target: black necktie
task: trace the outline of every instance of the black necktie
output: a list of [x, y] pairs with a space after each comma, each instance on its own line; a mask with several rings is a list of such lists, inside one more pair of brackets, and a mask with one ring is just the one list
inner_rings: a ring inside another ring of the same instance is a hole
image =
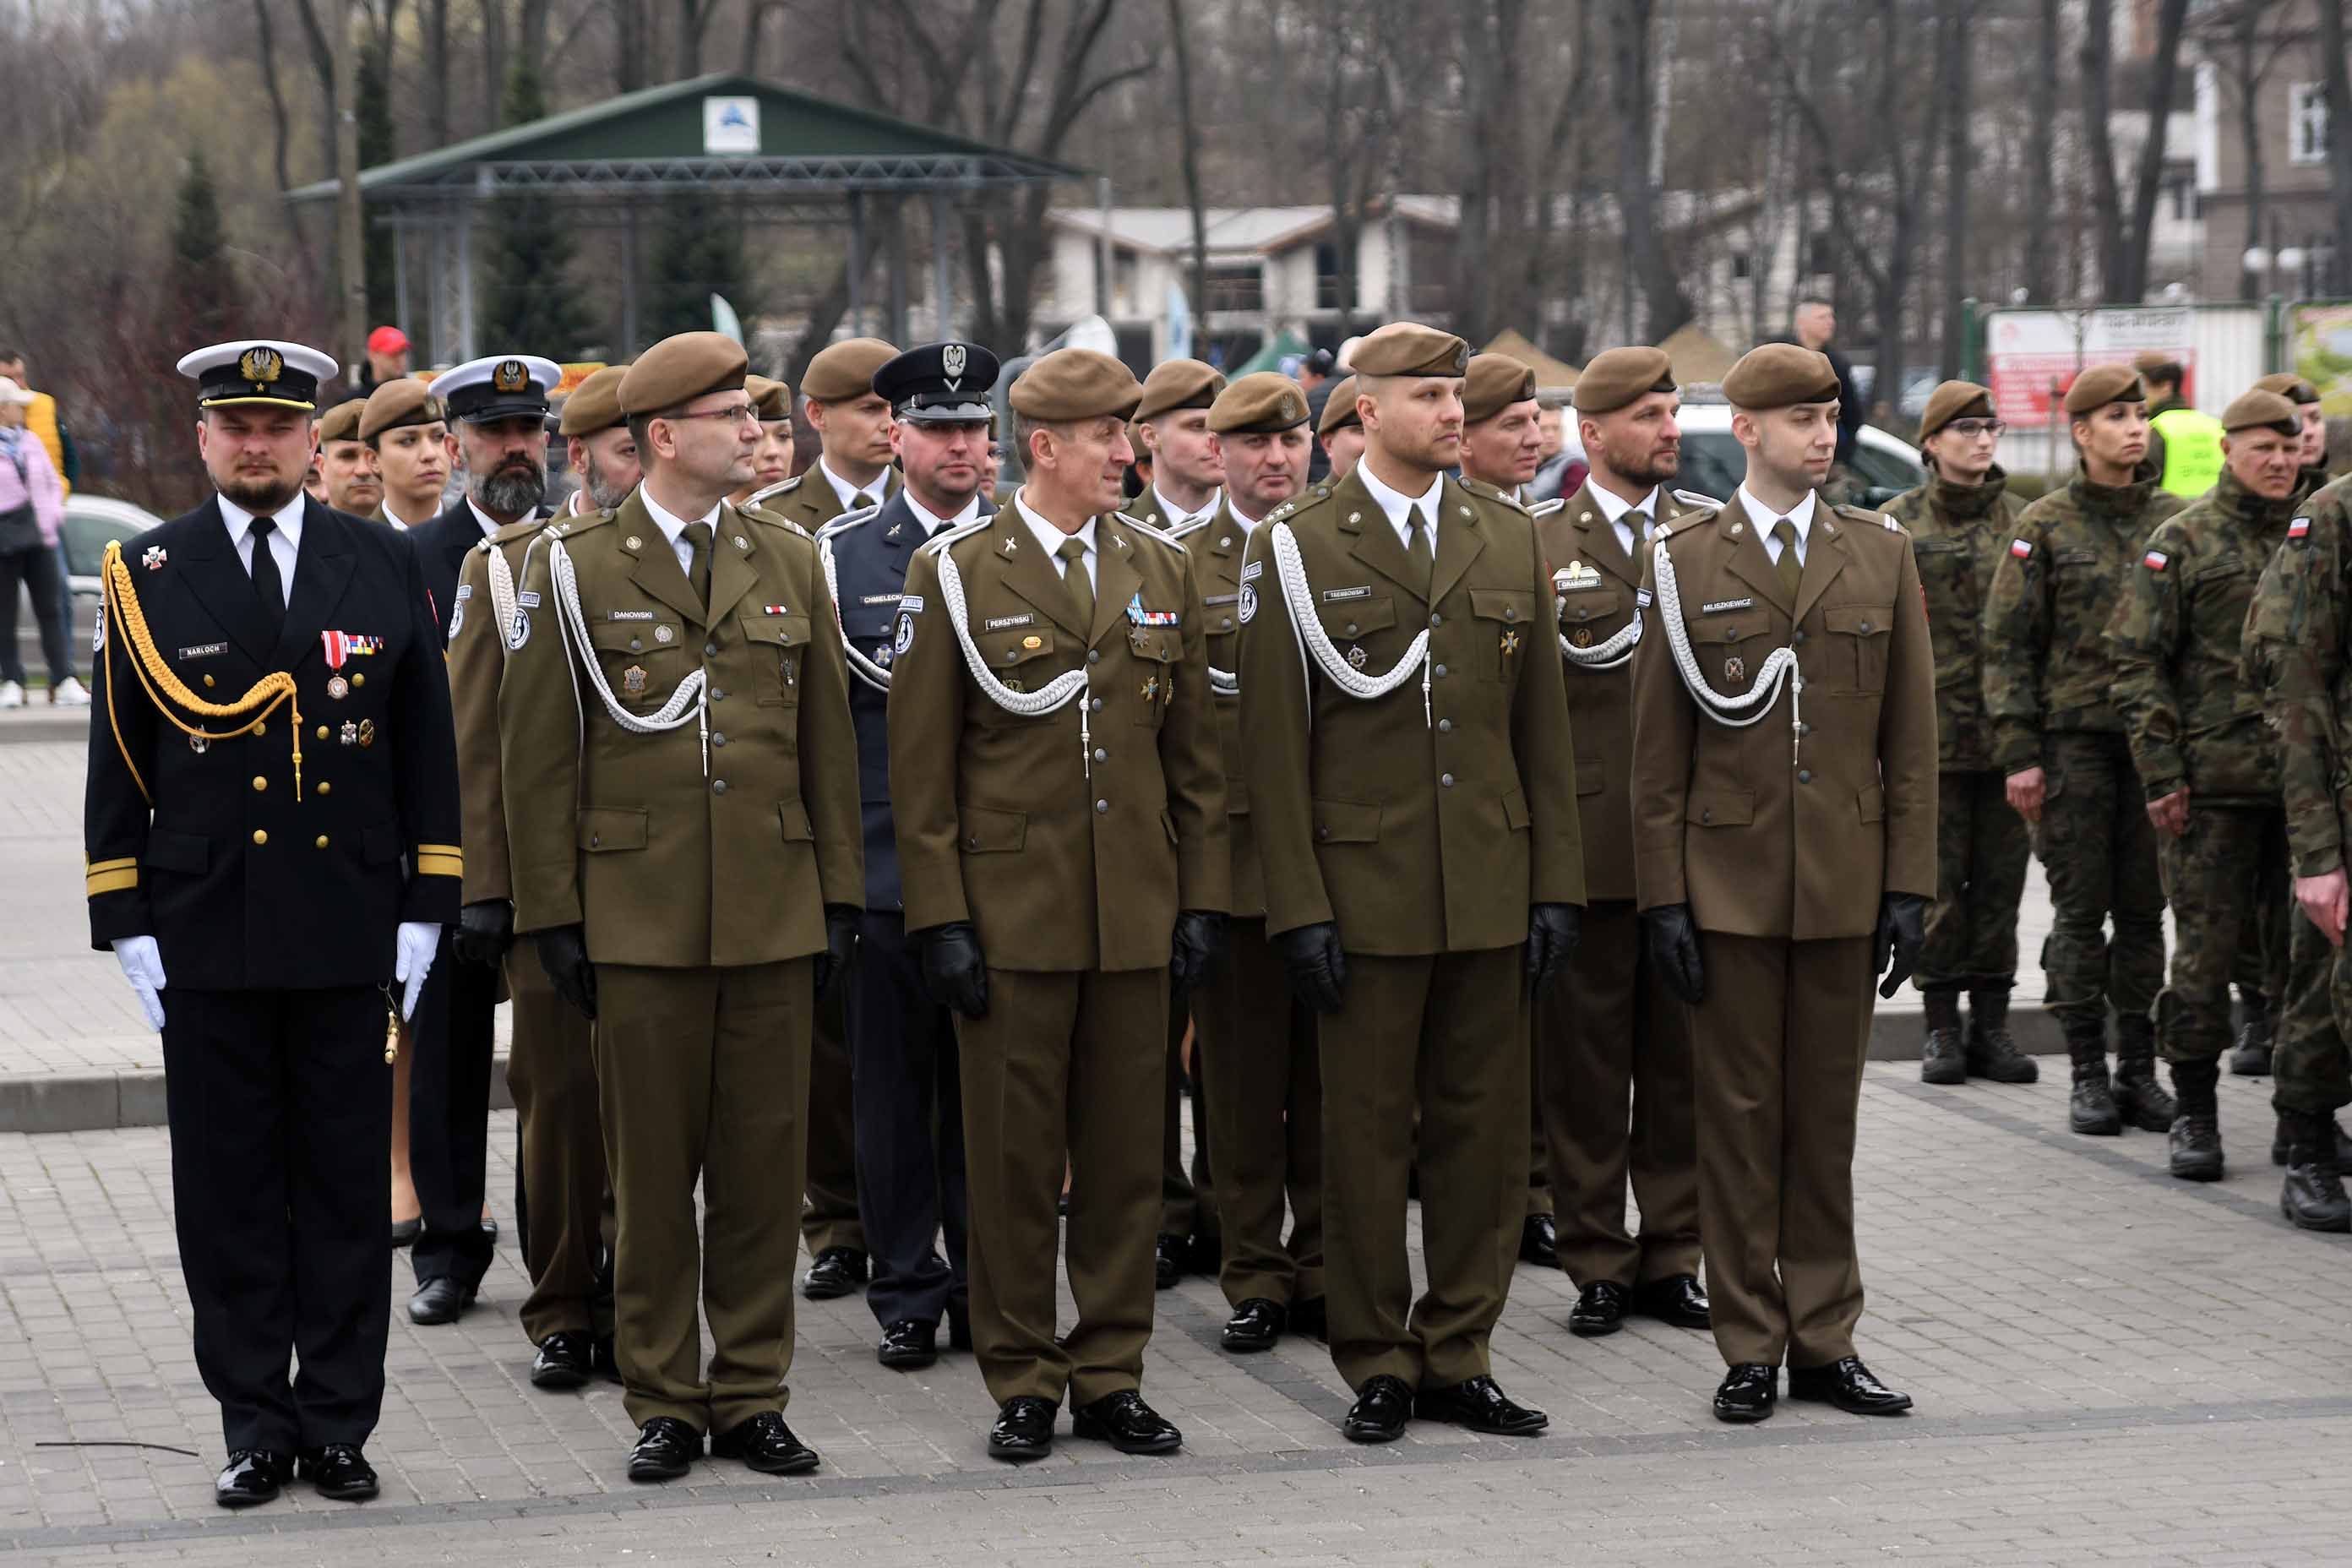
[[277, 526], [273, 517], [255, 517], [250, 525], [252, 546], [251, 579], [273, 642], [283, 632], [286, 606], [283, 580], [269, 542]]

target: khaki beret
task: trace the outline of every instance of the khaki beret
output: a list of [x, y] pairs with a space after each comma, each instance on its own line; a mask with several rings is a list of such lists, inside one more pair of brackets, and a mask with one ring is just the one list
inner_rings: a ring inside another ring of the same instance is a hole
[[2241, 395], [2226, 408], [2221, 422], [2225, 432], [2232, 433], [2252, 428], [2272, 427], [2291, 437], [2300, 431], [2300, 416], [2294, 403], [2279, 393], [2256, 387]]
[[1155, 365], [1142, 383], [1141, 399], [1132, 417], [1139, 424], [1165, 414], [1185, 409], [1211, 407], [1228, 386], [1226, 376], [1213, 367], [1195, 359], [1172, 359]]
[[2127, 365], [2109, 364], [2091, 367], [2079, 374], [2064, 395], [2063, 406], [2068, 416], [2084, 416], [2108, 404], [2120, 401], [2146, 402], [2146, 393], [2137, 371]]
[[2320, 394], [2313, 384], [2295, 372], [2281, 372], [2261, 377], [2253, 384], [2254, 389], [2275, 393], [2298, 405], [2315, 404], [2321, 401]]
[[1793, 343], [1776, 342], [1759, 345], [1742, 356], [1724, 377], [1720, 385], [1725, 398], [1736, 407], [1752, 411], [1770, 410], [1800, 404], [1837, 401], [1843, 394], [1838, 378], [1826, 355]]
[[751, 395], [760, 420], [763, 423], [789, 420], [792, 416], [793, 405], [792, 389], [784, 381], [750, 374], [745, 379], [745, 387]]
[[748, 359], [744, 346], [716, 331], [689, 331], [667, 338], [645, 351], [625, 372], [618, 386], [618, 404], [624, 414], [635, 417], [677, 408], [710, 392], [738, 389], [745, 384]]
[[1015, 412], [1027, 419], [1044, 423], [1064, 423], [1109, 415], [1124, 421], [1132, 417], [1140, 399], [1141, 385], [1124, 363], [1111, 355], [1087, 349], [1063, 348], [1037, 359], [1011, 386], [1008, 396]]
[[900, 353], [898, 348], [883, 340], [862, 336], [830, 344], [814, 356], [804, 374], [801, 390], [809, 400], [824, 403], [850, 400], [872, 394], [874, 374]]
[[1463, 395], [1465, 423], [1475, 423], [1496, 416], [1515, 404], [1535, 398], [1535, 374], [1532, 368], [1508, 355], [1490, 353], [1472, 356], [1466, 367]]
[[357, 428], [358, 438], [372, 441], [386, 430], [404, 426], [446, 422], [446, 413], [443, 401], [432, 394], [426, 382], [415, 376], [402, 376], [382, 383], [368, 397]]
[[2183, 368], [2177, 354], [2161, 351], [2146, 351], [2134, 357], [2131, 367], [2143, 375], [2166, 380], [2178, 380]]
[[1221, 391], [1209, 412], [1209, 427], [1219, 435], [1274, 433], [1304, 426], [1309, 415], [1305, 392], [1293, 378], [1276, 372], [1261, 372], [1244, 376]]
[[585, 376], [566, 396], [560, 418], [559, 434], [566, 437], [586, 437], [620, 425], [625, 422], [619, 401], [619, 390], [628, 365], [605, 365]]
[[1991, 395], [1988, 388], [1968, 381], [1951, 380], [1938, 384], [1927, 400], [1916, 437], [1922, 443], [1957, 419], [1965, 416], [1989, 417], [1992, 415]]
[[1577, 379], [1573, 391], [1573, 405], [1579, 414], [1602, 415], [1621, 409], [1653, 392], [1675, 393], [1669, 356], [1663, 350], [1645, 346], [1612, 348], [1593, 357]]
[[338, 405], [317, 418], [317, 437], [321, 446], [329, 442], [347, 442], [360, 439], [359, 429], [367, 401], [363, 398], [352, 398]]
[[1357, 404], [1358, 388], [1355, 376], [1351, 374], [1336, 383], [1328, 395], [1318, 428], [1318, 437], [1328, 437], [1343, 428], [1361, 426]]
[[1414, 376], [1465, 376], [1471, 358], [1467, 344], [1459, 337], [1416, 322], [1391, 322], [1360, 339], [1349, 355], [1349, 369], [1359, 377]]

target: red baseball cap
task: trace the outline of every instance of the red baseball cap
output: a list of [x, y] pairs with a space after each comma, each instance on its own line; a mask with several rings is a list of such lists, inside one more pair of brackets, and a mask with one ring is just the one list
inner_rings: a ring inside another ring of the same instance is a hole
[[368, 350], [373, 353], [388, 354], [404, 352], [410, 347], [410, 340], [398, 327], [387, 324], [379, 326], [369, 333], [366, 344]]

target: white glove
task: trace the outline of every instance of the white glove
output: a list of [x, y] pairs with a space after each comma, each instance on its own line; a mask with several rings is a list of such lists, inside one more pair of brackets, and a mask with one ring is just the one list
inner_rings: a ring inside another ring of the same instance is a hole
[[113, 939], [111, 946], [125, 974], [137, 994], [151, 1026], [160, 1032], [164, 1023], [164, 1011], [159, 994], [167, 983], [158, 944], [151, 934]]
[[398, 927], [395, 950], [395, 981], [404, 983], [401, 1009], [403, 1021], [410, 1020], [436, 952], [443, 929], [439, 922], [402, 922]]

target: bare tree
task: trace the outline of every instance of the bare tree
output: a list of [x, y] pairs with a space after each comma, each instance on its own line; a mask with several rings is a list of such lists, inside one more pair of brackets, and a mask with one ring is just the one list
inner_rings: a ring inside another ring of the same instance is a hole
[[[2284, 52], [2284, 34], [2273, 26], [2281, 0], [2239, 0], [2198, 20], [2196, 31], [2213, 62], [2223, 96], [2236, 111], [2245, 195], [2244, 245], [2250, 248], [2263, 242], [2266, 205], [2266, 175], [2260, 110], [2263, 85]], [[2241, 300], [2258, 299], [2263, 282], [2258, 275], [2241, 266], [2239, 290]]]
[[1629, 287], [1638, 289], [1643, 301], [1642, 341], [1658, 344], [1694, 316], [1692, 304], [1665, 246], [1660, 214], [1660, 194], [1651, 170], [1655, 118], [1654, 64], [1652, 54], [1656, 6], [1654, 0], [1608, 0], [1611, 40], [1609, 77], [1617, 127], [1618, 194], [1626, 242]]
[[[1944, 0], [1937, 48], [1938, 96], [1945, 117], [1946, 142], [1944, 152], [1945, 208], [1943, 217], [1942, 324], [1939, 374], [1944, 380], [1960, 375], [1967, 329], [1963, 304], [1969, 289], [1969, 196], [1971, 179], [1974, 122], [1972, 109], [1971, 37], [1976, 23], [1976, 8], [1966, 0]], [[1889, 391], [1899, 393], [1899, 383], [1881, 382]]]
[[2318, 0], [2317, 7], [2327, 116], [2326, 125], [2330, 200], [2333, 211], [2335, 237], [2328, 284], [2332, 293], [2352, 285], [2352, 79], [2347, 79], [2347, 38], [2343, 0]]
[[2152, 224], [2160, 190], [2168, 121], [2177, 81], [2179, 53], [2189, 0], [2158, 0], [2155, 37], [2149, 62], [2146, 135], [2139, 148], [2129, 215], [2124, 212], [2111, 129], [2114, 47], [2111, 8], [2100, 3], [2088, 5], [2083, 54], [2084, 128], [2100, 238], [2101, 270], [2104, 293], [2113, 302], [2138, 302], [2147, 291], [2148, 253]]
[[2057, 294], [2053, 275], [2055, 233], [2046, 216], [2054, 213], [2054, 129], [2058, 112], [2058, 83], [2062, 35], [2061, 0], [2039, 0], [2039, 41], [2027, 110], [2028, 132], [2024, 285], [2031, 300], [2047, 302]]
[[1192, 68], [1182, 0], [1165, 0], [1176, 79], [1181, 164], [1192, 224], [1192, 257], [1189, 289], [1192, 313], [1195, 322], [1204, 324], [1208, 300], [1207, 279], [1207, 226], [1199, 162], [1199, 136], [1194, 116]]

